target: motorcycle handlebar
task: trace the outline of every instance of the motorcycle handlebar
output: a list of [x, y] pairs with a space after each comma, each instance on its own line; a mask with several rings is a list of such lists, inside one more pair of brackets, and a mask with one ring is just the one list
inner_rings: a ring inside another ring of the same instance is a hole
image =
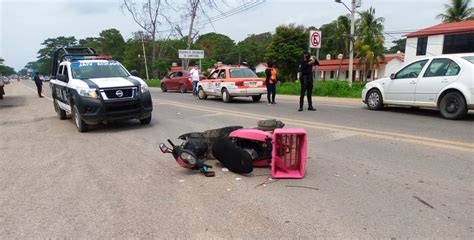
[[169, 139], [168, 140], [168, 141], [173, 148], [175, 148], [175, 146], [173, 142]]

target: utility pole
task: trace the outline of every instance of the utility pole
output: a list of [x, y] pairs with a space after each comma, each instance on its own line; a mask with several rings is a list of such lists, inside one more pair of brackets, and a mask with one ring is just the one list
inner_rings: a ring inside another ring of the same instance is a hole
[[144, 44], [143, 33], [141, 33], [141, 38], [143, 53], [145, 66], [146, 74], [147, 82], [149, 79], [149, 75], [148, 71], [147, 60], [145, 48]]
[[354, 53], [355, 25], [355, 16], [356, 4], [356, 0], [351, 0], [351, 24], [349, 40], [350, 40], [350, 46], [349, 65], [349, 86], [352, 86], [353, 78], [353, 67], [354, 57]]

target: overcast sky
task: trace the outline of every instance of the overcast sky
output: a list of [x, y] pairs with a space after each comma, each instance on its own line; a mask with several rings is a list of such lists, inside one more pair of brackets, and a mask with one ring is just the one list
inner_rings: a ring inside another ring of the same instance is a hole
[[[46, 39], [61, 36], [74, 36], [78, 39], [89, 37], [97, 37], [102, 30], [112, 28], [118, 29], [126, 39], [130, 38], [133, 32], [140, 30], [129, 15], [121, 9], [122, 0], [0, 0], [0, 56], [5, 60], [5, 64], [14, 67], [17, 71], [24, 67], [27, 62], [36, 60], [37, 52], [41, 47], [41, 43]], [[348, 13], [348, 9], [332, 0], [266, 0], [263, 4], [244, 12], [207, 25], [201, 29], [200, 33], [212, 32], [214, 31], [227, 35], [237, 42], [243, 39], [250, 34], [272, 31], [279, 25], [293, 23], [318, 27], [333, 20], [338, 16]], [[414, 30], [431, 26], [439, 23], [435, 16], [443, 11], [443, 4], [449, 0], [362, 0], [362, 6], [359, 12], [372, 6], [376, 9], [376, 15], [385, 18], [385, 31]], [[226, 11], [242, 3], [238, 0], [225, 0], [225, 4], [221, 4], [221, 11]], [[393, 39], [387, 36], [385, 42], [390, 43]], [[219, 12], [212, 12], [211, 16], [219, 15]], [[349, 5], [351, 0], [342, 0]], [[161, 29], [169, 29], [167, 25]]]

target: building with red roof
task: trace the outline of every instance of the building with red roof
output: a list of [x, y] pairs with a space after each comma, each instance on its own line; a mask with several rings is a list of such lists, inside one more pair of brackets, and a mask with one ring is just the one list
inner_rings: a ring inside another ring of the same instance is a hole
[[406, 45], [405, 56], [406, 61], [410, 62], [419, 58], [427, 56], [435, 56], [445, 54], [470, 53], [474, 52], [474, 20], [469, 20], [467, 21], [448, 23], [443, 23], [413, 32], [406, 35], [407, 39]]

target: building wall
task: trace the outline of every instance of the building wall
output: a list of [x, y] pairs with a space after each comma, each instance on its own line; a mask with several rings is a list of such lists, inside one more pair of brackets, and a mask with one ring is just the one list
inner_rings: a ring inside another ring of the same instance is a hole
[[427, 46], [426, 55], [422, 56], [418, 56], [416, 55], [418, 38], [417, 37], [413, 38], [407, 38], [407, 40], [405, 52], [405, 61], [406, 63], [414, 61], [414, 60], [428, 56], [432, 56], [441, 55], [443, 51], [444, 35], [436, 35], [434, 36], [429, 36], [428, 39]]
[[396, 58], [387, 63], [384, 67], [380, 69], [377, 77], [380, 78], [391, 77], [389, 76], [393, 73], [395, 73], [403, 66], [403, 62], [400, 59]]

